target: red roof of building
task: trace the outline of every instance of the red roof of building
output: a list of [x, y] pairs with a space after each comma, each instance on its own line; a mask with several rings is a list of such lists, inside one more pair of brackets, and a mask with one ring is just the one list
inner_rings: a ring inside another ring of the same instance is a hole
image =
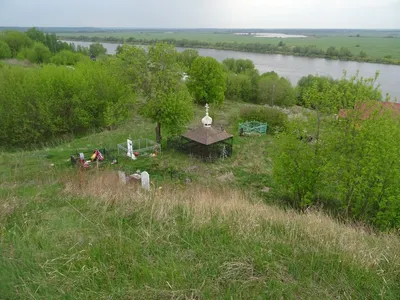
[[364, 120], [370, 117], [370, 116], [373, 112], [377, 112], [379, 109], [379, 113], [382, 114], [383, 112], [391, 110], [392, 111], [394, 116], [396, 116], [400, 115], [400, 103], [388, 102], [363, 102], [362, 104], [356, 105], [354, 109], [341, 109], [338, 114], [339, 118], [346, 118], [350, 112], [354, 112], [358, 114], [360, 119]]

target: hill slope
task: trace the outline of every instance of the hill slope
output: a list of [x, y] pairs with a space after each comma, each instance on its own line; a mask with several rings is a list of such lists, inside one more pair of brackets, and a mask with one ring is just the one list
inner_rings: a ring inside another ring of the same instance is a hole
[[72, 171], [65, 175], [34, 179], [35, 183], [14, 184], [5, 182], [1, 186], [0, 245], [2, 253], [0, 261], [0, 299], [213, 299], [217, 298], [318, 299], [340, 298], [347, 299], [396, 299], [399, 294], [400, 239], [394, 235], [368, 233], [365, 229], [340, 224], [317, 212], [302, 214], [282, 210], [256, 201], [249, 201], [247, 195], [231, 189], [194, 186], [184, 187], [160, 187], [147, 194], [133, 186], [120, 186], [115, 172], [106, 171], [88, 175], [83, 186], [79, 187], [77, 175]]

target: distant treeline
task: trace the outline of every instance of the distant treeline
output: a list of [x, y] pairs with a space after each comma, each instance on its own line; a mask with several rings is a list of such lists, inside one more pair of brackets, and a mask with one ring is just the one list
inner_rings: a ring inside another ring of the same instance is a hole
[[290, 46], [281, 41], [277, 44], [248, 43], [226, 42], [216, 42], [218, 43], [194, 40], [182, 39], [179, 40], [170, 38], [162, 39], [139, 39], [132, 37], [126, 38], [111, 36], [106, 37], [88, 36], [63, 36], [62, 38], [67, 40], [93, 42], [127, 43], [141, 45], [148, 45], [160, 42], [164, 42], [175, 45], [176, 47], [193, 48], [206, 48], [247, 52], [271, 54], [278, 54], [299, 56], [331, 59], [338, 60], [347, 60], [352, 61], [400, 65], [400, 59], [393, 58], [390, 56], [386, 56], [382, 58], [377, 58], [371, 57], [363, 50], [356, 54], [353, 53], [346, 47], [337, 48], [333, 45], [326, 50], [318, 49], [315, 45], [301, 46]]

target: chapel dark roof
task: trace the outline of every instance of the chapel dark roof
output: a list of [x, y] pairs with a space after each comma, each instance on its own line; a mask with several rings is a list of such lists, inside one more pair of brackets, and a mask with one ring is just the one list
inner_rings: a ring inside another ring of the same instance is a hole
[[224, 130], [219, 130], [212, 127], [206, 127], [202, 126], [191, 130], [189, 130], [181, 136], [197, 142], [204, 145], [209, 145], [222, 141], [226, 140], [233, 137], [234, 136], [228, 133]]

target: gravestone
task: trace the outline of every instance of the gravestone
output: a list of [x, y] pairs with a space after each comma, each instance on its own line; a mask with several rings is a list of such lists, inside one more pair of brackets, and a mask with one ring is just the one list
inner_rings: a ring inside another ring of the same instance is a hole
[[126, 183], [126, 177], [125, 172], [121, 171], [118, 171], [119, 179], [120, 183], [121, 183], [125, 185]]
[[150, 182], [149, 173], [145, 171], [141, 173], [141, 180], [142, 188], [148, 191], [150, 190]]

